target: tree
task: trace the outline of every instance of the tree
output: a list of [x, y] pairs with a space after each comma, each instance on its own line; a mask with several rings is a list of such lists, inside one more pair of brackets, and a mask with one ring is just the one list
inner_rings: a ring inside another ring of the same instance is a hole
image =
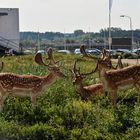
[[86, 33], [82, 31], [84, 30], [75, 30], [74, 32], [74, 36], [77, 36], [75, 37], [83, 35]]

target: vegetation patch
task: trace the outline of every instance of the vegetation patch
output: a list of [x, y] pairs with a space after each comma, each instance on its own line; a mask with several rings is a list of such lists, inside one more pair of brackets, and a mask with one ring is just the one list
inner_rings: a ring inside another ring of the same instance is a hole
[[[52, 85], [43, 91], [41, 95], [37, 98], [37, 108], [32, 110], [30, 98], [8, 97], [5, 102], [4, 111], [0, 113], [0, 139], [2, 140], [6, 139], [19, 140], [23, 139], [34, 140], [42, 139], [55, 140], [75, 140], [79, 139], [84, 140], [102, 139], [113, 140], [119, 140], [138, 139], [140, 136], [140, 105], [137, 101], [137, 91], [134, 89], [118, 92], [118, 98], [116, 108], [112, 107], [110, 99], [109, 94], [104, 95], [96, 97], [92, 97], [87, 101], [83, 101], [80, 97], [76, 92], [74, 87], [72, 83], [72, 75], [69, 69], [72, 69], [73, 65], [75, 59], [81, 59], [81, 56], [69, 55], [56, 54], [55, 58], [59, 60], [62, 59], [62, 65], [63, 63], [62, 71], [68, 76], [63, 79], [59, 79]], [[21, 74], [32, 74], [42, 76], [47, 75], [49, 72], [46, 67], [38, 66], [34, 61], [34, 55], [25, 55], [21, 56], [9, 56], [1, 59], [4, 63], [4, 67], [3, 72], [7, 72]], [[84, 60], [82, 59], [79, 63], [82, 72], [88, 72], [95, 68], [96, 62]], [[97, 73], [86, 77], [84, 85], [97, 82], [98, 75]], [[44, 54], [44, 58], [46, 57]]]

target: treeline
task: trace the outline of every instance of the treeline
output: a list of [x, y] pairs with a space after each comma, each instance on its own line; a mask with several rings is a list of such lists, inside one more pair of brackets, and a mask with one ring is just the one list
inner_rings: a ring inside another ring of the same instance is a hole
[[[86, 37], [87, 38], [90, 34], [90, 38], [95, 38], [93, 39], [100, 38], [108, 38], [108, 29], [102, 29], [98, 32], [85, 32], [82, 30], [76, 30], [72, 33], [68, 33], [54, 32], [47, 32], [43, 33], [37, 32], [20, 32], [20, 38], [22, 41], [25, 40], [30, 40], [37, 41], [38, 39], [45, 40], [60, 40], [64, 38], [79, 38], [83, 37], [82, 38]], [[111, 28], [111, 36], [114, 37], [131, 37], [132, 31], [130, 30], [123, 30], [120, 28]], [[133, 30], [133, 35], [134, 39], [137, 39], [135, 40], [140, 41], [140, 29], [135, 29], [137, 30]]]
[[64, 37], [64, 34], [63, 33], [55, 32], [47, 32], [43, 33], [35, 32], [20, 32], [20, 39], [23, 40], [34, 40], [34, 41], [38, 39], [38, 38], [48, 40], [52, 40], [62, 38]]

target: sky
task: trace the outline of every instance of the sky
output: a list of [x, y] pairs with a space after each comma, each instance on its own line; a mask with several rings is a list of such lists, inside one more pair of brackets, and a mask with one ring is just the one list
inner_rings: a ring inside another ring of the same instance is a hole
[[[101, 29], [108, 28], [109, 24], [109, 0], [0, 0], [0, 7], [3, 8], [19, 8], [19, 19], [20, 31], [48, 32], [52, 31], [53, 32], [72, 33], [76, 30], [81, 29], [85, 32], [99, 32], [100, 30]], [[126, 15], [130, 17], [131, 17], [133, 30], [138, 29], [140, 29], [140, 16], [139, 12], [140, 4], [140, 0], [113, 0], [113, 2], [111, 10], [111, 27], [118, 27], [125, 30], [130, 30], [130, 18], [125, 17], [123, 18], [119, 16], [121, 15]]]

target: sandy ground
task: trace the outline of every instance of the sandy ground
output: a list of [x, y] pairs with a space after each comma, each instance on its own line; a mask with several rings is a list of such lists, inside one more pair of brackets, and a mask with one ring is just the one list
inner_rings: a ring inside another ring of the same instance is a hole
[[[140, 64], [140, 59], [122, 59], [122, 63], [128, 63], [129, 65]], [[115, 59], [113, 59], [111, 60], [117, 62], [119, 60]]]

